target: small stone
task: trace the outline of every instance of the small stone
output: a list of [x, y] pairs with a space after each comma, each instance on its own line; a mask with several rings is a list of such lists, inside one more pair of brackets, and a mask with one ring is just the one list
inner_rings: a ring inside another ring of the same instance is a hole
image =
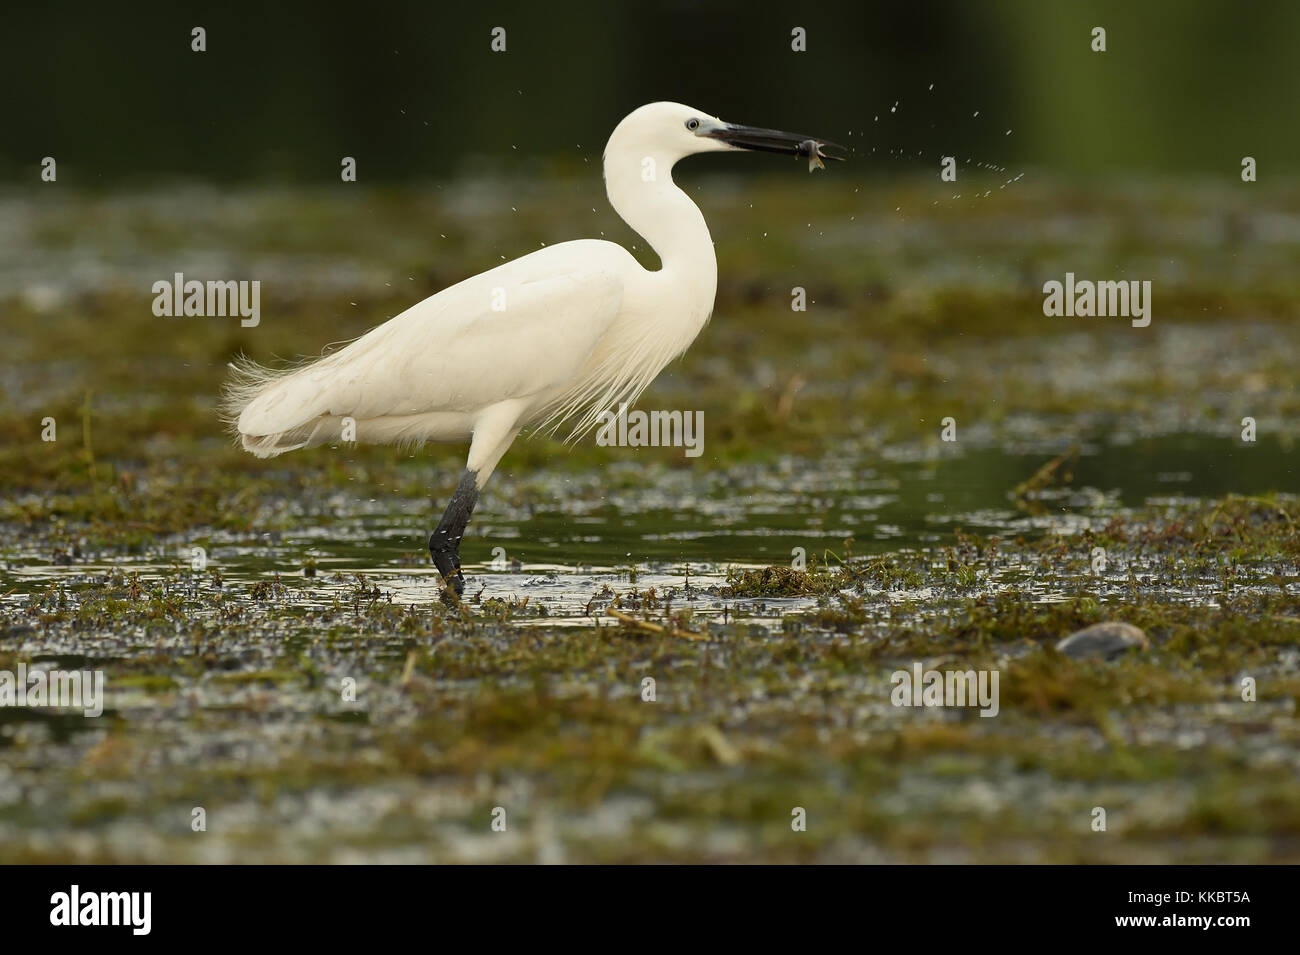
[[1131, 648], [1149, 649], [1148, 639], [1141, 629], [1133, 625], [1121, 622], [1104, 622], [1087, 627], [1064, 638], [1055, 646], [1057, 651], [1074, 659], [1097, 658], [1111, 659]]

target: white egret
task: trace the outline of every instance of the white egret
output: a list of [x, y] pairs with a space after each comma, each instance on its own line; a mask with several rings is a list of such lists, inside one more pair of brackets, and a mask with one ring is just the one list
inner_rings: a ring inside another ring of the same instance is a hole
[[234, 365], [224, 396], [224, 411], [246, 450], [262, 458], [341, 439], [348, 428], [355, 440], [376, 443], [470, 442], [467, 464], [448, 507], [427, 542], [432, 558], [444, 580], [462, 594], [459, 546], [480, 492], [522, 427], [555, 425], [576, 416], [571, 439], [591, 429], [605, 409], [632, 402], [666, 364], [686, 350], [709, 318], [715, 299], [717, 268], [713, 242], [700, 209], [671, 180], [672, 165], [690, 154], [731, 150], [761, 150], [805, 157], [812, 171], [824, 158], [843, 159], [834, 143], [777, 131], [734, 125], [682, 104], [659, 102], [636, 109], [619, 123], [605, 147], [604, 170], [608, 198], [615, 211], [650, 244], [662, 263], [659, 271], [646, 270], [627, 250], [610, 241], [583, 239], [548, 246], [458, 283], [422, 301], [330, 355], [295, 368], [272, 370], [243, 359]]

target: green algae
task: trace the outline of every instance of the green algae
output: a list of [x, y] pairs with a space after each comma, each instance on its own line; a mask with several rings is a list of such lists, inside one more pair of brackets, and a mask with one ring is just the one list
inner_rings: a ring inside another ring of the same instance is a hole
[[[267, 230], [217, 221], [212, 226], [231, 248], [360, 264], [356, 288], [272, 294], [256, 337], [208, 322], [162, 332], [129, 288], [79, 289], [45, 310], [19, 296], [5, 303], [8, 374], [0, 407], [0, 670], [35, 664], [104, 669], [110, 706], [98, 721], [56, 712], [0, 710], [0, 859], [7, 861], [778, 861], [1294, 862], [1300, 855], [1299, 767], [1300, 503], [1293, 492], [1298, 243], [1249, 223], [1300, 214], [1296, 191], [1168, 196], [1022, 188], [1000, 205], [931, 204], [923, 184], [864, 190], [859, 208], [799, 207], [779, 188], [707, 203], [721, 261], [718, 309], [700, 341], [648, 391], [644, 406], [704, 410], [707, 448], [697, 461], [672, 448], [613, 449], [536, 437], [515, 444], [486, 495], [464, 551], [472, 585], [457, 607], [440, 602], [421, 539], [459, 471], [461, 449], [322, 448], [263, 463], [233, 448], [215, 420], [215, 394], [233, 353], [292, 356], [350, 336], [500, 255], [482, 237], [511, 227], [525, 245], [569, 233], [563, 190], [535, 195], [532, 215], [367, 247], [379, 234], [397, 235], [410, 200], [432, 218], [445, 211], [433, 196], [381, 195], [374, 224], [351, 235], [331, 198], [291, 194]], [[1150, 334], [1044, 320], [1035, 281], [1066, 257], [1083, 273], [1123, 263], [1134, 275], [1175, 257]], [[918, 662], [939, 669], [998, 669], [1000, 715], [893, 707], [891, 675]], [[1110, 662], [1067, 660], [1052, 648], [1067, 633], [1107, 619], [1141, 626], [1152, 646]], [[121, 226], [123, 246], [156, 257], [186, 238], [141, 207]], [[1245, 224], [1232, 262], [1188, 231], [1207, 204]], [[83, 231], [70, 205], [38, 231], [53, 255]], [[827, 234], [816, 239], [764, 228], [793, 216]], [[1247, 413], [1261, 423], [1258, 444], [1243, 447], [1238, 423]], [[791, 313], [788, 289], [808, 287], [811, 311]], [[655, 633], [621, 624], [610, 609], [665, 628]], [[1124, 224], [1147, 224], [1149, 245], [1124, 239]], [[39, 441], [42, 417], [58, 420], [58, 441]], [[1093, 807], [1108, 809], [1109, 831], [1091, 831]], [[194, 806], [208, 810], [206, 832], [189, 827]], [[496, 806], [510, 818], [505, 834], [489, 827]], [[939, 438], [946, 416], [957, 420], [957, 442]], [[807, 831], [791, 830], [794, 808], [807, 810]]]

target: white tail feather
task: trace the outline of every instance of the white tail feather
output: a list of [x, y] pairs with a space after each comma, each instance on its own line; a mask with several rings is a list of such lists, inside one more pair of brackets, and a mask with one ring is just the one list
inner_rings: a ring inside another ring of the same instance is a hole
[[317, 429], [315, 423], [310, 421], [289, 430], [271, 434], [251, 434], [240, 429], [239, 422], [246, 409], [255, 401], [263, 397], [311, 362], [301, 363], [281, 369], [275, 369], [263, 366], [242, 355], [228, 365], [232, 374], [223, 385], [220, 406], [220, 416], [234, 436], [238, 437], [243, 448], [258, 457], [265, 458], [308, 446]]

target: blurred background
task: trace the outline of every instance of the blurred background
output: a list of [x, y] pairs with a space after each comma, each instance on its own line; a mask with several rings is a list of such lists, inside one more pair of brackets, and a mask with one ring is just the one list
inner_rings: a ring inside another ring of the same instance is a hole
[[[1271, 177], [1300, 162], [1300, 72], [1293, 67], [1300, 8], [1284, 0], [1260, 0], [1245, 7], [1219, 0], [911, 2], [665, 2], [616, 4], [587, 0], [552, 3], [283, 3], [246, 15], [222, 4], [132, 3], [129, 16], [110, 4], [74, 1], [9, 9], [0, 43], [0, 72], [9, 95], [0, 150], [0, 176], [23, 182], [43, 155], [59, 156], [62, 182], [106, 188], [178, 177], [228, 182], [337, 180], [338, 156], [357, 155], [363, 181], [424, 179], [467, 170], [527, 174], [597, 155], [612, 125], [638, 104], [663, 98], [686, 102], [731, 120], [813, 132], [879, 150], [856, 174], [905, 172], [913, 163], [889, 159], [887, 151], [969, 153], [1003, 165], [1042, 165], [1059, 174], [1226, 172], [1250, 154]], [[192, 54], [188, 35], [193, 25], [207, 28], [207, 53]], [[807, 53], [791, 54], [791, 28], [807, 29]], [[507, 29], [507, 53], [490, 51], [490, 30]], [[1090, 30], [1107, 29], [1107, 53], [1090, 51]]]

